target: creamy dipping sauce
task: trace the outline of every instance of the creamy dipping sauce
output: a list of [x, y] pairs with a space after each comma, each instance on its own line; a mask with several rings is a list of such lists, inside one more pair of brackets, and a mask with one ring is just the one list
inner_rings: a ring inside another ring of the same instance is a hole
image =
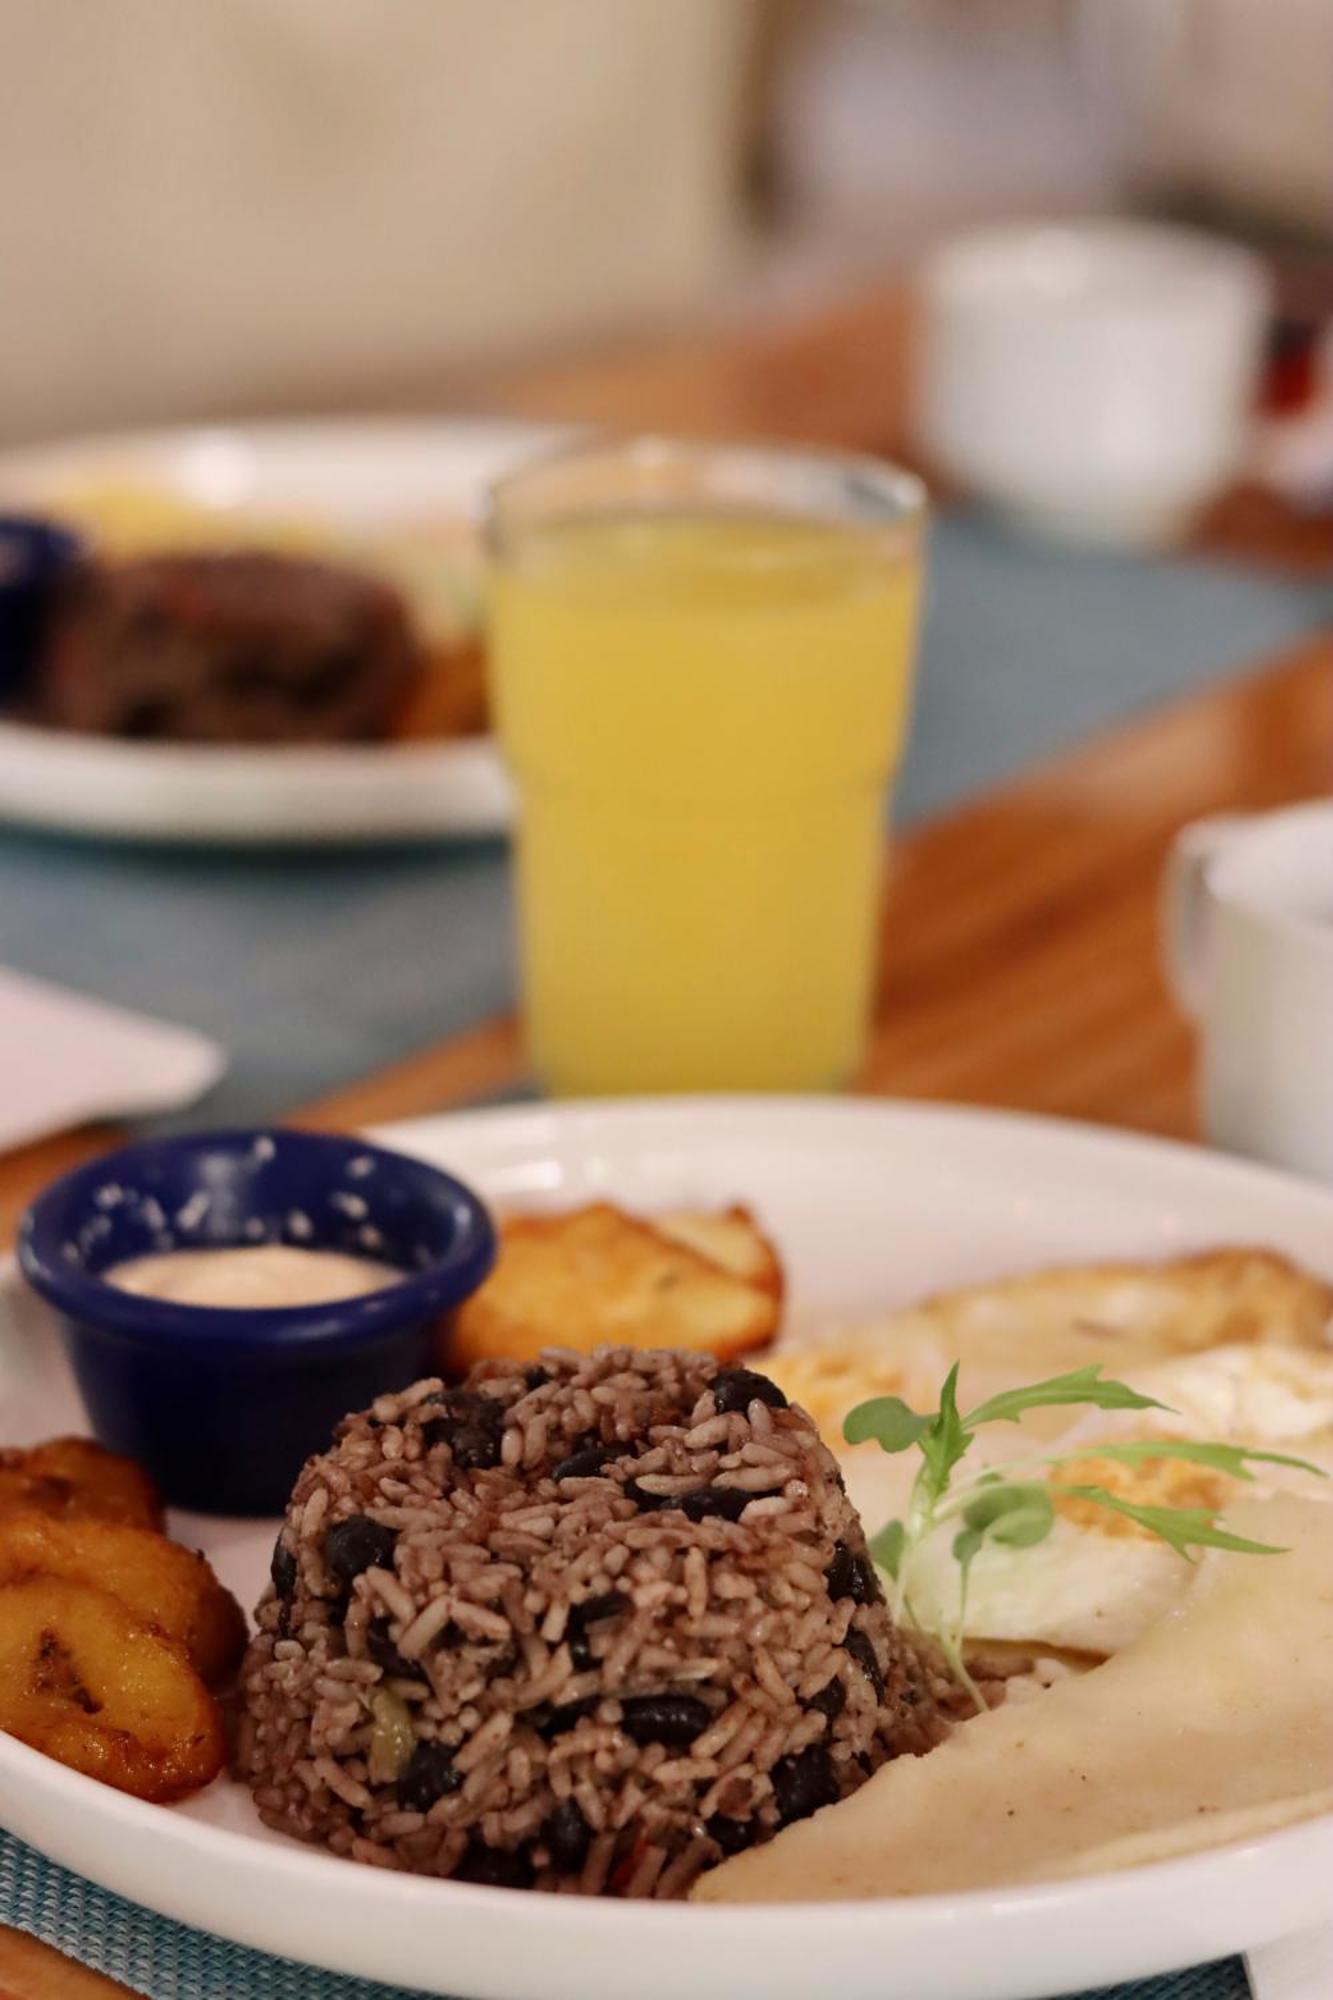
[[341, 1252], [279, 1244], [176, 1250], [129, 1259], [100, 1273], [104, 1281], [126, 1292], [179, 1304], [240, 1310], [290, 1307], [337, 1302], [373, 1292], [400, 1282], [406, 1275], [401, 1269]]

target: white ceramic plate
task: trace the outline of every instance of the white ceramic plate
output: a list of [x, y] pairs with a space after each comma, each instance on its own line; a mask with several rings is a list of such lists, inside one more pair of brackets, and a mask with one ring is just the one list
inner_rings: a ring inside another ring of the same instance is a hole
[[[0, 1737], [0, 1822], [60, 1862], [163, 1914], [274, 1953], [423, 1990], [506, 2000], [812, 2000], [1037, 2000], [1207, 1960], [1325, 1920], [1333, 1868], [1333, 1816], [1194, 1858], [1079, 1882], [876, 1903], [747, 1908], [596, 1902], [432, 1881], [350, 1864], [261, 1829], [244, 1791], [224, 1780], [195, 1802], [168, 1811], [131, 1801]], [[1333, 1267], [1333, 1193], [1190, 1149], [1051, 1123], [976, 1112], [844, 1102], [719, 1099], [508, 1111], [420, 1121], [379, 1136], [461, 1172], [497, 1201], [538, 1206], [609, 1194], [646, 1207], [746, 1198], [776, 1233], [791, 1272], [797, 1316], [828, 1316], [892, 1304], [922, 1289], [1056, 1260], [1173, 1253], [1230, 1240], [1270, 1244], [1328, 1273]], [[0, 1436], [19, 1442], [76, 1426], [80, 1415], [47, 1317], [10, 1282], [0, 1301]], [[242, 1601], [255, 1600], [275, 1526], [179, 1519], [176, 1533], [203, 1544]]]
[[[512, 802], [501, 763], [490, 739], [321, 747], [224, 747], [129, 742], [27, 727], [0, 718], [0, 819], [110, 839], [248, 845], [482, 837], [505, 831]], [[488, 482], [551, 439], [552, 433], [529, 424], [423, 419], [266, 424], [242, 428], [170, 431], [91, 439], [0, 455], [0, 508], [41, 510], [71, 486], [110, 478], [146, 484], [195, 503], [269, 515], [294, 515], [344, 530], [477, 513]]]

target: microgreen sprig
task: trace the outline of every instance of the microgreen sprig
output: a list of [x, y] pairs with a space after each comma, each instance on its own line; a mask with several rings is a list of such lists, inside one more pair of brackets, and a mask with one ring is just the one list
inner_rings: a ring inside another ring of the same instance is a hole
[[1056, 1497], [1078, 1498], [1137, 1523], [1191, 1562], [1207, 1546], [1250, 1554], [1281, 1554], [1280, 1548], [1231, 1533], [1218, 1525], [1217, 1509], [1149, 1506], [1125, 1500], [1098, 1483], [1063, 1484], [1026, 1476], [1100, 1459], [1129, 1464], [1166, 1459], [1203, 1465], [1243, 1480], [1252, 1479], [1254, 1463], [1272, 1464], [1325, 1476], [1321, 1468], [1297, 1457], [1220, 1442], [1160, 1439], [1094, 1442], [1072, 1452], [1049, 1454], [954, 1481], [982, 1425], [1019, 1422], [1029, 1410], [1057, 1407], [1170, 1411], [1168, 1406], [1104, 1375], [1098, 1363], [994, 1395], [962, 1415], [957, 1402], [958, 1362], [946, 1376], [935, 1412], [920, 1414], [896, 1396], [875, 1397], [856, 1406], [844, 1421], [843, 1434], [849, 1445], [873, 1441], [891, 1455], [915, 1449], [921, 1454], [904, 1517], [890, 1522], [869, 1541], [871, 1556], [891, 1581], [891, 1608], [896, 1621], [912, 1620], [909, 1586], [912, 1561], [926, 1539], [945, 1522], [958, 1521], [950, 1552], [959, 1570], [958, 1612], [950, 1628], [933, 1634], [951, 1668], [980, 1709], [984, 1704], [962, 1658], [968, 1590], [973, 1563], [987, 1545], [1021, 1549], [1041, 1544], [1053, 1530]]

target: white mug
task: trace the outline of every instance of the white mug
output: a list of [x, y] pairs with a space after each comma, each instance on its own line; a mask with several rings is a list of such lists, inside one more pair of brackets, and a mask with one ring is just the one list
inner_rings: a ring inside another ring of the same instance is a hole
[[1156, 546], [1178, 537], [1201, 506], [1234, 476], [1246, 450], [1271, 288], [1261, 260], [1230, 242], [1161, 224], [1102, 220], [989, 224], [949, 239], [932, 252], [922, 273], [922, 334], [916, 416], [920, 440], [934, 463], [989, 505], [1040, 532], [1091, 544]]
[[1174, 844], [1165, 880], [1164, 929], [1167, 970], [1178, 1000], [1199, 1022], [1203, 1122], [1208, 1137], [1220, 1146], [1333, 1182], [1333, 806], [1330, 800], [1268, 814], [1204, 819], [1184, 828]]

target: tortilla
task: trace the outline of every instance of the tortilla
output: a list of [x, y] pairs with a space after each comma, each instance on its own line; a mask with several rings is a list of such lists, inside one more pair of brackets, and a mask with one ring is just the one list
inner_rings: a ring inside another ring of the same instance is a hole
[[1061, 1682], [1038, 1700], [970, 1720], [930, 1756], [888, 1763], [858, 1793], [705, 1875], [692, 1893], [699, 1902], [778, 1902], [873, 1898], [1042, 1881], [1141, 1864], [1218, 1845], [1333, 1809], [1333, 1703], [1328, 1696], [1328, 1667], [1333, 1655], [1333, 1505], [1283, 1495], [1236, 1505], [1227, 1517], [1235, 1531], [1287, 1548], [1281, 1557], [1210, 1552], [1182, 1603], [1126, 1650], [1089, 1674]]

